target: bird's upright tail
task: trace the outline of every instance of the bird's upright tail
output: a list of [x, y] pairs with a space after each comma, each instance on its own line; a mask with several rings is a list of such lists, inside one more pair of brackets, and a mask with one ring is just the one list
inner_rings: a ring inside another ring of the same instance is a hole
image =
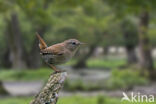
[[42, 50], [48, 47], [47, 46], [47, 45], [38, 33], [36, 31], [36, 35], [39, 40], [39, 46], [40, 50]]

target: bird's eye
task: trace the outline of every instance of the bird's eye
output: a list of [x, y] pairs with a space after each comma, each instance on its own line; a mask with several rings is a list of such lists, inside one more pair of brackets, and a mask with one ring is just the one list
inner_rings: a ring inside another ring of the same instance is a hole
[[74, 45], [76, 45], [76, 43], [74, 42], [71, 43]]

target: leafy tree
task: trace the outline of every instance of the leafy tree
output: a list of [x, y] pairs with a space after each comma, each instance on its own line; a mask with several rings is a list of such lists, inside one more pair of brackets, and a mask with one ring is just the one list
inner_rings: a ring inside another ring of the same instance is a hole
[[32, 34], [31, 38], [35, 39], [33, 40], [29, 51], [27, 51], [29, 57], [27, 57], [27, 62], [29, 67], [32, 68], [39, 68], [41, 66], [41, 62], [38, 48], [38, 41], [36, 37], [35, 36], [35, 32], [38, 32], [43, 38], [43, 36], [49, 28], [50, 26], [51, 28], [51, 14], [49, 12], [49, 5], [51, 5], [51, 1], [47, 0], [43, 0], [33, 1], [35, 0], [29, 1], [25, 0], [21, 1], [22, 0], [16, 0], [18, 5], [19, 5], [20, 9], [24, 12], [24, 14], [32, 26], [30, 27], [32, 28], [31, 32], [26, 33], [28, 34]]
[[22, 68], [26, 68], [26, 63], [24, 59], [24, 51], [22, 38], [21, 34], [22, 35], [19, 21], [17, 13], [18, 9], [17, 5], [16, 5], [15, 1], [8, 0], [4, 1], [1, 1], [0, 3], [2, 7], [2, 8], [0, 9], [5, 10], [0, 13], [4, 15], [4, 20], [6, 23], [6, 28], [5, 32], [6, 30], [5, 36], [7, 41], [6, 42], [8, 45], [6, 49], [7, 49], [7, 51], [9, 50], [6, 55], [10, 56], [5, 58], [10, 58], [8, 59], [3, 58], [6, 61], [3, 61], [3, 62], [7, 61], [5, 62], [7, 63], [9, 59], [11, 63], [13, 68], [22, 69]]
[[80, 15], [81, 17], [82, 18], [78, 18], [76, 25], [79, 30], [80, 38], [86, 42], [89, 46], [89, 50], [85, 55], [85, 53], [81, 56], [83, 57], [78, 58], [78, 60], [77, 64], [73, 67], [77, 68], [86, 67], [86, 62], [92, 55], [94, 51], [98, 44], [99, 45], [103, 46], [103, 45], [105, 41], [106, 41], [105, 36], [110, 34], [109, 33], [110, 29], [109, 29], [111, 26], [111, 21], [113, 18], [112, 14], [108, 12], [110, 11], [110, 9], [106, 4], [105, 6], [101, 0], [93, 0], [88, 3], [84, 4], [82, 8], [80, 10], [82, 11]]
[[155, 73], [156, 73], [154, 69], [153, 61], [151, 55], [151, 49], [149, 41], [148, 32], [148, 28], [150, 17], [150, 12], [155, 11], [155, 7], [156, 1], [154, 0], [143, 0], [145, 1], [137, 0], [116, 0], [114, 3], [114, 0], [102, 0], [105, 1], [109, 4], [117, 11], [118, 15], [118, 16], [130, 14], [140, 14], [138, 15], [139, 23], [139, 35], [138, 33], [139, 41], [139, 52], [140, 50], [139, 64], [142, 69], [147, 69], [148, 73], [149, 71], [150, 77], [151, 79], [155, 78]]

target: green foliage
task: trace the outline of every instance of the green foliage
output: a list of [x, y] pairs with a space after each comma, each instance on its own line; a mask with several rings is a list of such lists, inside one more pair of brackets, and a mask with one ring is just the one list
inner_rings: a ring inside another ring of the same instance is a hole
[[113, 7], [116, 12], [120, 15], [125, 15], [125, 14], [127, 15], [129, 13], [140, 13], [140, 11], [145, 10], [149, 11], [153, 11], [155, 8], [156, 1], [154, 0], [149, 0], [151, 1], [147, 0], [143, 1], [137, 0], [123, 0], [125, 1], [121, 0], [116, 0], [114, 3], [114, 0], [102, 0], [105, 1]]
[[120, 70], [118, 69], [114, 69], [116, 70], [112, 70], [112, 75], [110, 79], [108, 80], [106, 85], [108, 89], [118, 89], [122, 88], [123, 89], [129, 89], [133, 87], [134, 85], [138, 85], [147, 84], [148, 81], [147, 78], [143, 77], [140, 76], [139, 71], [132, 69], [124, 69]]
[[23, 82], [23, 80], [27, 81], [34, 80], [47, 80], [49, 76], [52, 72], [52, 71], [51, 69], [43, 68], [42, 69], [36, 70], [31, 69], [27, 70], [21, 70], [23, 71], [19, 70], [0, 70], [0, 80], [6, 81], [10, 80], [8, 81], [17, 81], [22, 80]]
[[[156, 38], [156, 34], [155, 36], [156, 32], [156, 28], [155, 30], [154, 26], [151, 26], [149, 29], [148, 34], [150, 42], [150, 43], [154, 48], [156, 45], [156, 40], [155, 42]], [[153, 23], [153, 25], [154, 25], [154, 24]]]
[[93, 60], [92, 58], [87, 61], [87, 66], [90, 68], [101, 68], [108, 69], [112, 69], [122, 66], [126, 64], [126, 60], [124, 59], [113, 59], [109, 58], [97, 59], [94, 58]]
[[109, 99], [103, 96], [98, 96], [97, 100], [97, 104], [105, 104], [107, 99]]
[[0, 0], [0, 13], [4, 13], [9, 11], [9, 10], [13, 8], [13, 5], [10, 3], [14, 3], [10, 0], [7, 0], [3, 1], [5, 0]]
[[[126, 63], [126, 59], [120, 58], [121, 59], [117, 58], [112, 58], [109, 56], [102, 58], [91, 58], [87, 60], [87, 67], [90, 68], [101, 68], [105, 70], [106, 69], [107, 70], [116, 68], [124, 66]], [[77, 62], [77, 60], [75, 59], [73, 59], [71, 60], [64, 65], [71, 66], [72, 66], [76, 64]]]
[[49, 9], [49, 7], [51, 3], [50, 1], [46, 0], [39, 0], [37, 1], [33, 0], [29, 1], [25, 0], [21, 1], [22, 0], [16, 0], [16, 2], [22, 11], [24, 11], [25, 14], [28, 19], [31, 19], [29, 20], [35, 24], [32, 24], [36, 26], [37, 24], [38, 26], [41, 25], [49, 24], [50, 23], [52, 18], [50, 18], [51, 16], [48, 9]]
[[85, 89], [85, 88], [81, 80], [77, 81], [73, 81], [75, 82], [71, 84], [71, 82], [67, 81], [65, 81], [64, 88], [65, 89], [69, 91], [71, 90], [72, 91], [77, 90], [81, 90]]
[[0, 103], [3, 104], [29, 104], [32, 98], [28, 97], [13, 97], [11, 98], [6, 98], [0, 99], [1, 102]]
[[[32, 0], [0, 0], [0, 29], [1, 27], [0, 36], [0, 47], [1, 51], [0, 56], [1, 60], [9, 47], [6, 43], [5, 30], [6, 32], [6, 23], [5, 19], [9, 19], [11, 13], [15, 12], [18, 14], [20, 27], [21, 28], [22, 36], [24, 44], [24, 49], [26, 56], [31, 54], [32, 47], [35, 39], [35, 32], [39, 30], [44, 27], [46, 28], [44, 34], [44, 38], [49, 45], [59, 42], [63, 41], [70, 38], [76, 38], [84, 42], [88, 43], [88, 46], [84, 47], [90, 47], [90, 45], [100, 46], [104, 47], [105, 46], [116, 46], [121, 45], [123, 46], [128, 43], [137, 44], [135, 39], [129, 39], [129, 41], [124, 41], [122, 34], [120, 30], [121, 21], [119, 16], [114, 14], [120, 12], [127, 15], [124, 18], [134, 19], [135, 24], [131, 24], [130, 22], [126, 22], [123, 27], [124, 30], [133, 35], [138, 35], [135, 34], [137, 27], [136, 23], [138, 22], [136, 16], [129, 14], [132, 12], [137, 12], [143, 9], [143, 8], [148, 10], [154, 12], [151, 16], [153, 21], [150, 22], [149, 30], [149, 34], [150, 40], [153, 46], [155, 46], [155, 38], [156, 40], [155, 32], [156, 34], [154, 21], [155, 19], [154, 11], [155, 1], [153, 0], [137, 1], [139, 0], [125, 0], [123, 1], [119, 0], [115, 1], [111, 0], [77, 0], [79, 1], [71, 0], [36, 0], [38, 1]], [[90, 68], [100, 67], [101, 68], [113, 68], [121, 66], [125, 64], [125, 60], [119, 60], [121, 59], [114, 60], [110, 60], [103, 58], [105, 59], [89, 59], [87, 62], [87, 66]], [[19, 72], [15, 73], [10, 71], [7, 72], [10, 74], [6, 75], [6, 80], [10, 76], [16, 79], [20, 78], [26, 80], [30, 79], [33, 75], [29, 76], [26, 72]], [[34, 75], [34, 79], [40, 78], [36, 75]], [[72, 60], [71, 64], [75, 64], [76, 62], [74, 59], [74, 63]], [[3, 66], [1, 61], [0, 59], [0, 65]], [[135, 25], [134, 27], [130, 25]], [[0, 78], [4, 79], [1, 76]], [[5, 74], [7, 73], [2, 73]]]
[[136, 25], [137, 24], [133, 22], [135, 21], [131, 21], [133, 20], [131, 19], [127, 17], [128, 18], [123, 19], [121, 22], [121, 29], [123, 36], [127, 39], [124, 39], [124, 43], [123, 44], [130, 47], [132, 46], [132, 47], [137, 45], [139, 40], [138, 39], [138, 29]]
[[[32, 69], [24, 70], [20, 71], [22, 70], [17, 70], [1, 69], [0, 72], [0, 80], [7, 80], [11, 81], [20, 80], [27, 80], [25, 81], [34, 80], [44, 80], [48, 79], [48, 74], [49, 76], [51, 72], [52, 74], [52, 70], [49, 68], [42, 68], [40, 69], [36, 69], [38, 70]], [[89, 59], [87, 62], [87, 66], [90, 68], [95, 68], [95, 67], [97, 68], [110, 69], [114, 68], [119, 67], [125, 64], [127, 62], [123, 59], [116, 59], [106, 58], [104, 59]], [[65, 64], [66, 65], [74, 65], [76, 62], [76, 60], [72, 60]]]

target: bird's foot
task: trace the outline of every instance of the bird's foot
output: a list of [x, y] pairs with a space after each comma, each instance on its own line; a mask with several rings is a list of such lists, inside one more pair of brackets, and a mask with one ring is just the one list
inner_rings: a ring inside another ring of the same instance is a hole
[[66, 72], [65, 70], [58, 70], [54, 72], [55, 74], [59, 73]]
[[53, 73], [58, 74], [56, 73], [61, 73], [63, 71], [59, 70], [57, 70]]

